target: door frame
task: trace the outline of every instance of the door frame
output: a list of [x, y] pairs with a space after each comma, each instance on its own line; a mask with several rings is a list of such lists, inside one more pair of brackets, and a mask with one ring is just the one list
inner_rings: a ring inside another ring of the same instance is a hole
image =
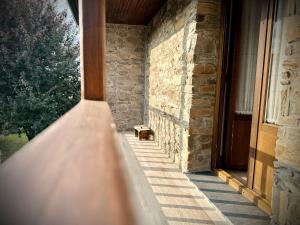
[[270, 58], [272, 39], [273, 22], [274, 14], [275, 0], [270, 0], [268, 1], [264, 1], [264, 4], [269, 4], [266, 6], [268, 10], [263, 10], [262, 17], [266, 18], [261, 22], [261, 27], [259, 41], [259, 45], [257, 65], [255, 90], [252, 123], [251, 129], [250, 146], [249, 154], [248, 175], [247, 184], [249, 188], [253, 189], [254, 180], [255, 164], [258, 140], [258, 134], [260, 126], [271, 131], [272, 133], [276, 131], [277, 127], [275, 125], [263, 123], [263, 119], [265, 114], [265, 107], [269, 74]]
[[229, 54], [229, 38], [228, 29], [230, 18], [230, 0], [223, 0], [221, 6], [221, 13], [220, 36], [220, 47], [218, 52], [218, 56], [219, 60], [218, 65], [216, 85], [216, 94], [214, 115], [213, 128], [212, 148], [211, 161], [211, 168], [212, 170], [220, 168], [221, 164], [220, 155], [222, 143], [223, 123], [223, 119], [224, 115], [223, 113], [226, 99], [222, 93], [226, 92], [225, 91], [225, 82], [228, 72], [228, 68], [229, 60], [228, 62]]
[[[251, 129], [250, 144], [249, 149], [248, 172], [247, 187], [253, 190], [253, 182], [255, 167], [255, 160], [257, 148], [258, 130], [264, 114], [265, 102], [267, 87], [267, 82], [269, 67], [269, 60], [271, 44], [275, 2], [274, 0], [262, 0], [262, 12], [260, 26], [257, 63], [254, 100]], [[212, 170], [219, 169], [221, 166], [220, 156], [222, 144], [222, 131], [224, 116], [223, 110], [225, 105], [225, 99], [223, 94], [225, 90], [225, 81], [229, 71], [229, 62], [230, 34], [229, 30], [230, 16], [230, 0], [223, 0], [221, 8], [221, 30], [219, 56], [219, 62], [217, 74], [216, 91], [216, 96], [214, 117], [213, 136], [212, 145], [211, 166]], [[275, 129], [274, 125], [264, 125], [271, 129]]]

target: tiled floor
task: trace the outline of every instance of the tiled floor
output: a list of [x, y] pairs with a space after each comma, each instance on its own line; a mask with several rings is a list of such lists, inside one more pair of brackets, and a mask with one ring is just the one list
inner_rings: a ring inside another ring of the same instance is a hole
[[155, 142], [147, 141], [140, 141], [131, 134], [122, 134], [120, 136], [123, 155], [125, 159], [125, 166], [128, 168], [130, 176], [134, 185], [134, 191], [138, 196], [138, 200], [148, 216], [152, 220], [152, 224], [163, 225], [184, 225], [207, 224], [230, 224], [220, 212], [206, 198], [197, 188], [193, 183], [189, 181], [186, 175], [182, 174], [175, 164], [168, 158], [168, 155], [162, 152]]
[[210, 173], [189, 174], [185, 176], [154, 141], [140, 141], [130, 133], [126, 134], [120, 134], [121, 147], [123, 156], [129, 175], [128, 177], [133, 185], [133, 194], [140, 209], [146, 214], [146, 218], [141, 218], [139, 223], [144, 225], [146, 221], [152, 221], [148, 224], [163, 225], [185, 225], [208, 224], [264, 225], [270, 223], [268, 216], [221, 180], [217, 177]]
[[270, 220], [269, 216], [252, 203], [250, 202], [240, 194], [219, 178], [213, 174], [209, 172], [205, 173], [189, 174], [188, 176], [192, 182], [196, 184], [197, 186], [209, 199], [233, 224], [240, 225], [265, 225], [270, 224]]

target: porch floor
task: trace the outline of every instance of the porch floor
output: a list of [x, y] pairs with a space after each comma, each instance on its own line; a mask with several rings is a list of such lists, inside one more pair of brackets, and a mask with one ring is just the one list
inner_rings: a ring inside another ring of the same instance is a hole
[[131, 134], [127, 133], [120, 135], [123, 157], [125, 160], [125, 165], [128, 170], [135, 194], [137, 194], [137, 201], [147, 218], [144, 218], [143, 224], [147, 221], [151, 220], [152, 224], [161, 225], [184, 225], [207, 224], [229, 224], [224, 217], [206, 198], [203, 193], [199, 191], [195, 185], [185, 176], [160, 148], [154, 141], [140, 141]]
[[202, 172], [204, 173], [188, 174], [188, 176], [190, 179], [201, 191], [233, 224], [238, 225], [270, 225], [270, 217], [260, 209], [254, 204], [250, 202], [238, 192], [232, 188], [225, 182], [211, 172]]
[[[124, 164], [128, 172], [128, 178], [132, 186], [132, 194], [138, 210], [142, 211], [143, 217], [139, 218], [140, 224], [171, 225], [219, 224], [269, 224], [268, 217], [254, 205], [250, 203], [237, 192], [231, 190], [227, 190], [227, 185], [220, 182], [218, 178], [209, 173], [193, 174], [187, 176], [181, 172], [168, 156], [154, 141], [140, 141], [131, 133], [120, 134], [121, 152]], [[237, 199], [234, 196], [238, 196], [243, 199]], [[242, 211], [237, 209], [244, 206]]]

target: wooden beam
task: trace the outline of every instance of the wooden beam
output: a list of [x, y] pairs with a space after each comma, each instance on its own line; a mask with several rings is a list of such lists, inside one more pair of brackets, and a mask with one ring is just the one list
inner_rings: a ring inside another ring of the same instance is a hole
[[229, 1], [222, 1], [221, 6], [221, 18], [219, 46], [220, 46], [218, 53], [218, 57], [217, 76], [216, 93], [215, 106], [213, 126], [212, 154], [211, 155], [211, 169], [216, 169], [221, 166], [220, 151], [221, 151], [222, 129], [223, 124], [222, 123], [224, 115], [223, 111], [225, 102], [224, 96], [225, 90], [225, 82], [227, 66], [228, 50], [228, 32], [229, 32], [227, 28], [229, 24], [230, 10], [230, 6]]
[[105, 23], [106, 25], [105, 16], [105, 0], [79, 0], [79, 18], [81, 41], [80, 43], [81, 47], [81, 64], [82, 94], [82, 98], [92, 100], [98, 100], [103, 101], [106, 97], [106, 89], [105, 66], [106, 63], [105, 58]]
[[0, 166], [0, 224], [7, 225], [96, 225], [136, 225], [133, 206], [130, 200], [126, 182], [124, 169], [121, 165], [118, 149], [117, 135], [109, 107], [105, 102], [82, 100], [80, 103], [36, 137]]

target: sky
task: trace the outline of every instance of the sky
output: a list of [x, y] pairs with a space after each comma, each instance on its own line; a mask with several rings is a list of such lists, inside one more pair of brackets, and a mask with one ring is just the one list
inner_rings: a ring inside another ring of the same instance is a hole
[[[72, 25], [74, 29], [79, 29], [78, 25], [77, 25], [74, 17], [72, 12], [70, 8], [67, 0], [57, 0], [56, 5], [57, 5], [57, 9], [60, 13], [61, 12], [65, 10], [67, 13], [67, 20], [72, 22]], [[77, 43], [80, 40], [79, 31], [78, 34], [75, 40]]]
[[71, 9], [69, 8], [68, 1], [66, 0], [57, 0], [57, 3], [56, 3], [58, 11], [61, 11], [66, 10], [67, 12], [67, 16], [68, 20], [73, 20], [75, 22]]

